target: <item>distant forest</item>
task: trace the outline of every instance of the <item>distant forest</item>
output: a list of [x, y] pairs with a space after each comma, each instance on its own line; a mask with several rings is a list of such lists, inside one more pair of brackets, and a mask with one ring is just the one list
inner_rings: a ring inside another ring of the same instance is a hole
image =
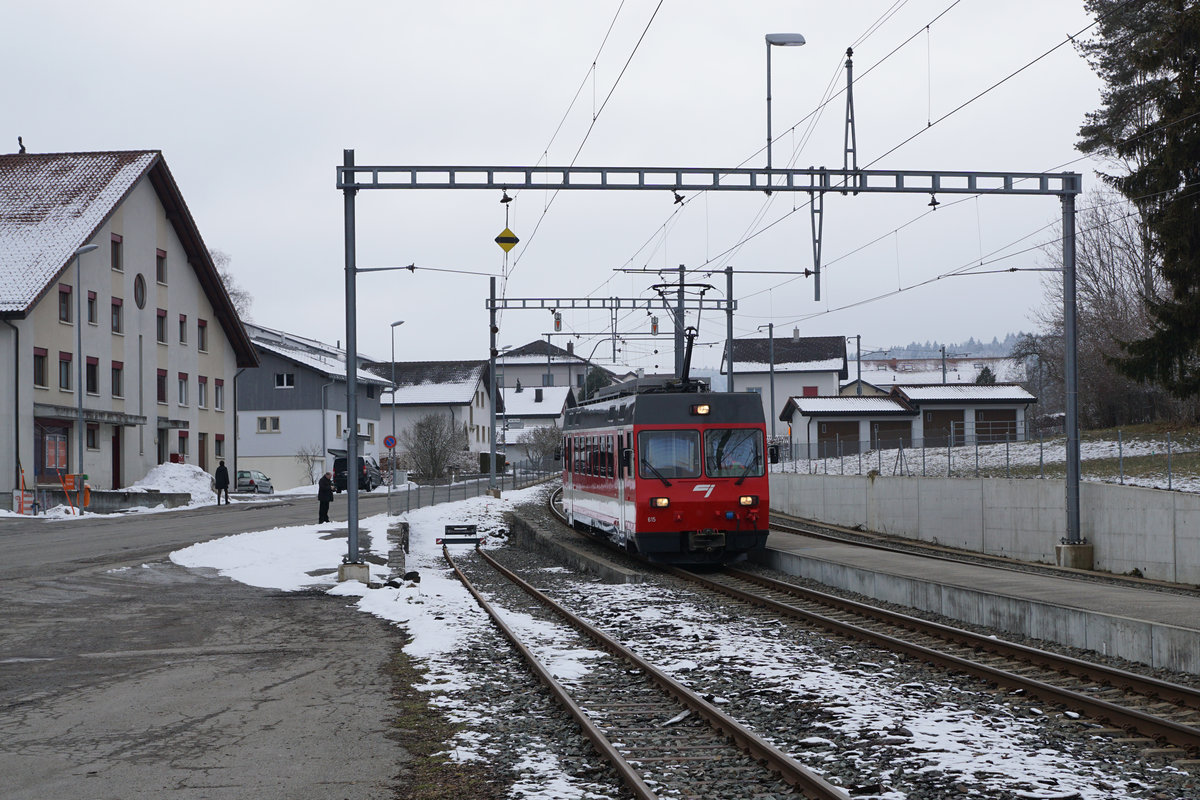
[[[1008, 333], [1003, 340], [994, 337], [990, 342], [984, 342], [971, 338], [961, 343], [945, 343], [947, 357], [1005, 357], [1010, 355], [1022, 333]], [[863, 358], [925, 358], [940, 357], [943, 343], [935, 341], [925, 342], [913, 342], [907, 345], [891, 347], [884, 354], [880, 351], [871, 351], [869, 355], [864, 349]], [[847, 354], [853, 357], [853, 349]]]

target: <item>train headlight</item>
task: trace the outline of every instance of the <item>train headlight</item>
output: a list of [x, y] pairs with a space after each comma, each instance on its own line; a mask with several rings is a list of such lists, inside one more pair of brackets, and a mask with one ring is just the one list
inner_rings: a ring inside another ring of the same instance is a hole
[[709, 415], [711, 409], [709, 404], [693, 404], [690, 409], [692, 415]]
[[758, 497], [751, 495], [744, 495], [739, 498], [740, 506], [753, 507], [758, 505]]
[[650, 506], [653, 508], [666, 508], [670, 506], [670, 500], [666, 497], [656, 497], [650, 499]]

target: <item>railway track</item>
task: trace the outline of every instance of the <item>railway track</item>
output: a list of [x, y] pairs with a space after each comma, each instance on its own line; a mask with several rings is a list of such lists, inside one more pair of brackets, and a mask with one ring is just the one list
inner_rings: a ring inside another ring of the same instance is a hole
[[[668, 566], [664, 571], [757, 608], [900, 653], [948, 670], [970, 675], [1077, 712], [1110, 727], [1113, 733], [1131, 732], [1193, 755], [1200, 753], [1200, 690], [924, 620], [736, 569], [702, 575]], [[551, 509], [561, 519], [551, 498]]]
[[601, 648], [582, 675], [560, 680], [500, 614], [444, 547], [444, 557], [471, 593], [562, 706], [571, 714], [596, 749], [613, 767], [636, 798], [680, 797], [733, 798], [777, 797], [796, 793], [815, 800], [847, 800], [849, 796], [719, 710], [716, 706], [558, 604], [480, 550], [470, 556], [487, 563], [500, 584], [488, 591], [505, 593], [505, 609], [524, 612], [556, 626], [556, 649], [577, 652]]

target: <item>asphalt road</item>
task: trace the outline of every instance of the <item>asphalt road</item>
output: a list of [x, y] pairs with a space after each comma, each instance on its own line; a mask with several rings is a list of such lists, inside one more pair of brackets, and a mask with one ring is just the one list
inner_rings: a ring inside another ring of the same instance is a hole
[[[316, 500], [305, 498], [267, 504], [243, 504], [152, 515], [91, 518], [63, 523], [2, 519], [0, 525], [0, 795], [9, 800], [63, 797], [110, 798], [255, 798], [377, 798], [391, 796], [406, 755], [390, 732], [392, 684], [384, 669], [401, 643], [399, 629], [348, 607], [346, 600], [315, 592], [286, 593], [254, 588], [170, 563], [169, 552], [192, 543], [234, 533], [315, 521]], [[385, 496], [359, 496], [362, 517], [385, 511]], [[332, 519], [345, 521], [344, 493], [333, 503]]]

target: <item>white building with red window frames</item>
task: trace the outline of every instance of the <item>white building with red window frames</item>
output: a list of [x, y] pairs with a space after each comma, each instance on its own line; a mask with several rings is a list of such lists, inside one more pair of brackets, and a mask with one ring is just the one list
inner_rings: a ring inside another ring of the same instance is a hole
[[258, 366], [257, 357], [171, 173], [159, 151], [0, 154], [0, 400], [0, 502], [17, 489], [59, 485], [59, 474], [86, 473], [93, 489], [120, 488], [134, 483], [160, 462], [185, 461], [212, 472], [221, 458], [232, 468], [236, 460], [234, 378], [239, 368]]

